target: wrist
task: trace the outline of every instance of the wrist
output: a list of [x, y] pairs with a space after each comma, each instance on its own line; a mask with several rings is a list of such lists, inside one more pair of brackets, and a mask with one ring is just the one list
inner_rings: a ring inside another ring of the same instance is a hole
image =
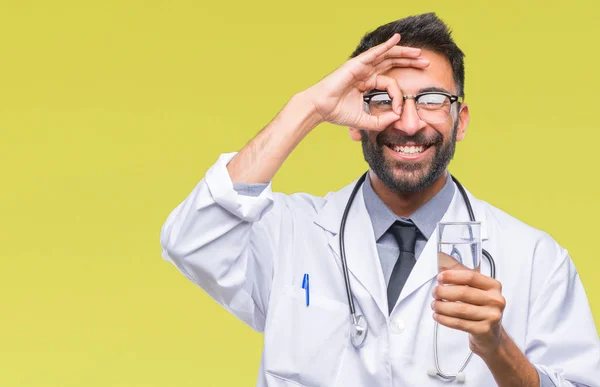
[[502, 387], [507, 386], [540, 386], [538, 372], [504, 329], [502, 326], [497, 345], [492, 346], [487, 350], [481, 353], [477, 353], [488, 367], [496, 380], [498, 386]]
[[318, 111], [312, 98], [311, 97], [310, 90], [306, 90], [293, 95], [284, 109], [284, 111], [296, 120], [296, 125], [304, 136], [307, 134], [320, 124], [324, 122], [322, 115]]
[[484, 350], [477, 353], [485, 362], [497, 360], [506, 357], [507, 353], [508, 337], [506, 333], [502, 327], [500, 327], [500, 332], [497, 339], [494, 342], [494, 343]]

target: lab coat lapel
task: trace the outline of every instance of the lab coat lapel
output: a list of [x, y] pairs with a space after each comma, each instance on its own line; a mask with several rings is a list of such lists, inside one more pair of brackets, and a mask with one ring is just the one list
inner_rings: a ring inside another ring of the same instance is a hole
[[[388, 315], [387, 296], [380, 260], [378, 256], [372, 223], [366, 208], [361, 188], [359, 189], [351, 207], [345, 227], [344, 236], [345, 252], [348, 269], [351, 279], [351, 285], [354, 285], [352, 278], [359, 282], [371, 296], [383, 314]], [[342, 217], [345, 207], [355, 182], [342, 190], [332, 194], [325, 199], [329, 199], [315, 219], [315, 223], [333, 234], [329, 240], [329, 245], [338, 260], [341, 268], [340, 239], [339, 231]]]
[[[383, 314], [388, 316], [387, 294], [380, 261], [378, 255], [371, 220], [367, 211], [361, 189], [359, 189], [349, 213], [345, 231], [345, 251], [350, 275], [363, 286], [372, 297]], [[316, 224], [333, 234], [329, 241], [329, 246], [340, 260], [339, 232], [342, 216], [347, 202], [356, 181], [341, 190], [327, 195], [325, 204], [318, 213], [314, 220]], [[437, 227], [426, 244], [410, 274], [397, 302], [401, 302], [437, 275]], [[441, 221], [468, 221], [469, 217], [462, 196], [456, 186], [454, 196], [448, 208]], [[487, 240], [488, 228], [485, 210], [481, 202], [472, 196], [467, 189], [467, 195], [472, 205], [476, 220], [482, 222], [482, 242]]]
[[[438, 232], [437, 227], [428, 240], [423, 250], [417, 260], [404, 286], [397, 302], [401, 302], [422, 286], [437, 276], [438, 272], [437, 263], [437, 246]], [[470, 221], [464, 200], [456, 186], [454, 196], [446, 212], [440, 222], [459, 221]], [[482, 222], [482, 226], [481, 230], [482, 240], [487, 240], [487, 221], [482, 207], [479, 201], [476, 199], [467, 191], [467, 193], [473, 208], [476, 220]]]

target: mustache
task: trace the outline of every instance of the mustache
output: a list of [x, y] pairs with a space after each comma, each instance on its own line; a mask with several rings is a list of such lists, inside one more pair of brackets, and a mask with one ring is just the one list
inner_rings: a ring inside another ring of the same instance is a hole
[[428, 136], [421, 132], [418, 132], [412, 136], [406, 136], [398, 133], [386, 132], [381, 132], [376, 136], [376, 141], [378, 146], [383, 146], [387, 144], [392, 144], [403, 145], [409, 143], [414, 143], [423, 145], [428, 146], [435, 145], [443, 143], [443, 135], [439, 132], [434, 132]]

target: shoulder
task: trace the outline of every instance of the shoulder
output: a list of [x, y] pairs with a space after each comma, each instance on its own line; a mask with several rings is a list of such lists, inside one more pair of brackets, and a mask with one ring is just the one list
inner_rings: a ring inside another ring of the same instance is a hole
[[289, 194], [280, 192], [273, 192], [273, 198], [276, 203], [279, 203], [287, 208], [293, 213], [308, 214], [316, 214], [327, 202], [327, 197], [319, 196], [304, 192], [298, 192]]
[[503, 248], [508, 249], [518, 249], [535, 260], [538, 259], [544, 260], [546, 264], [552, 263], [558, 264], [567, 257], [567, 250], [563, 247], [547, 232], [531, 225], [500, 209], [482, 200], [475, 199], [482, 208], [485, 214], [489, 229], [490, 234], [490, 238], [495, 238], [502, 243]]
[[274, 200], [282, 204], [294, 214], [311, 215], [317, 215], [325, 211], [330, 214], [342, 212], [357, 181], [354, 181], [338, 190], [328, 192], [323, 196], [319, 196], [304, 192], [300, 192], [288, 194], [277, 192], [273, 193]]
[[578, 279], [577, 270], [567, 250], [553, 237], [547, 232], [531, 225], [486, 202], [478, 200], [479, 204], [485, 214], [488, 227], [488, 240], [485, 244], [496, 261], [497, 273], [505, 288], [519, 289], [519, 295], [529, 294], [529, 299], [534, 300], [538, 299], [545, 288], [551, 284], [558, 286], [565, 283], [575, 283]]

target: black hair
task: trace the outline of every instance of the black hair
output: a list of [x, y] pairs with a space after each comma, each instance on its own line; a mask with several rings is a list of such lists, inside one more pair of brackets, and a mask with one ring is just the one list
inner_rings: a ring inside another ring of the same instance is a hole
[[381, 26], [365, 35], [358, 46], [352, 54], [351, 58], [356, 56], [367, 50], [388, 40], [393, 34], [398, 33], [402, 36], [399, 45], [404, 46], [426, 49], [442, 54], [447, 57], [451, 65], [458, 96], [464, 97], [464, 83], [465, 79], [464, 62], [464, 54], [456, 44], [451, 36], [451, 32], [447, 25], [433, 13], [424, 14], [407, 17]]

